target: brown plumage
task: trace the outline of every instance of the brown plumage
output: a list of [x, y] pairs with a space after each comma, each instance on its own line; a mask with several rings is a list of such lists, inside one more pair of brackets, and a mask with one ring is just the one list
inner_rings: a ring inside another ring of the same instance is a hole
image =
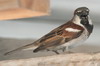
[[68, 47], [72, 47], [72, 48], [80, 42], [85, 40], [89, 37], [92, 32], [93, 28], [92, 22], [90, 21], [89, 14], [89, 9], [86, 7], [79, 7], [81, 8], [77, 8], [74, 13], [74, 15], [72, 19], [66, 23], [56, 28], [47, 34], [36, 41], [32, 43], [16, 49], [6, 53], [4, 54], [7, 55], [11, 53], [16, 51], [25, 49], [34, 48], [33, 51], [34, 52], [36, 52], [44, 50], [53, 51], [58, 54], [60, 53], [56, 51], [59, 50], [60, 50], [64, 51], [68, 49], [70, 48]]
[[[84, 29], [82, 27], [75, 24], [70, 21], [68, 22], [70, 23], [64, 23], [66, 24], [62, 25], [59, 27], [53, 30], [49, 33], [43, 37], [39, 40], [40, 45], [36, 50], [35, 48], [34, 52], [37, 52], [41, 50], [48, 49], [50, 47], [56, 48], [54, 47], [64, 44], [66, 42], [67, 42], [80, 36]], [[69, 32], [65, 30], [67, 28], [72, 28], [82, 30], [79, 32]], [[77, 35], [79, 36], [76, 36]], [[67, 38], [67, 41], [66, 40]]]

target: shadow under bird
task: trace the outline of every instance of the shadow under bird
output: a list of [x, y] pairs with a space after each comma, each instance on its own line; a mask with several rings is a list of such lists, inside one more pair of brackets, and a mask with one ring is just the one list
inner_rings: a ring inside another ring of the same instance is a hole
[[66, 23], [56, 28], [47, 34], [42, 37], [36, 41], [30, 44], [28, 44], [19, 48], [16, 49], [8, 52], [3, 55], [9, 55], [9, 54], [14, 52], [17, 51], [22, 50], [26, 50], [33, 49], [33, 52], [36, 53], [36, 52], [44, 50], [56, 52], [54, 53], [59, 54], [58, 50], [62, 50], [64, 53], [64, 51], [68, 52], [69, 50], [70, 49], [71, 49], [79, 45], [89, 37], [93, 30], [93, 25], [89, 15], [89, 11], [91, 11], [86, 7], [81, 7], [77, 8], [74, 12], [74, 15], [72, 19]]

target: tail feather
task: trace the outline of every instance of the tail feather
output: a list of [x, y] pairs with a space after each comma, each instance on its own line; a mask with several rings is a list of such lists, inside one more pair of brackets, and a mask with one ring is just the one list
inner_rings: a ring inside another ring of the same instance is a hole
[[8, 55], [14, 52], [21, 50], [21, 48], [18, 48], [16, 49], [5, 53], [4, 55]]
[[26, 50], [33, 49], [33, 50], [37, 47], [33, 45], [35, 44], [31, 43], [33, 44], [29, 44], [18, 48], [11, 51], [5, 53], [4, 55], [8, 55], [15, 52], [22, 50]]

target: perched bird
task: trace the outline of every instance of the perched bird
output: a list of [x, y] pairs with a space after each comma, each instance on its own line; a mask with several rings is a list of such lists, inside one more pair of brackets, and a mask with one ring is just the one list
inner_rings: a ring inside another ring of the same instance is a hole
[[93, 30], [93, 25], [89, 16], [89, 9], [86, 7], [80, 7], [78, 8], [74, 11], [74, 15], [72, 19], [66, 23], [56, 28], [47, 34], [42, 37], [36, 41], [32, 43], [21, 47], [6, 53], [4, 54], [7, 55], [11, 53], [19, 50], [32, 49], [33, 49], [33, 52], [36, 53], [36, 52], [44, 50], [56, 52], [54, 53], [59, 54], [58, 50], [67, 51], [72, 48], [73, 48], [77, 46], [87, 39], [89, 37]]

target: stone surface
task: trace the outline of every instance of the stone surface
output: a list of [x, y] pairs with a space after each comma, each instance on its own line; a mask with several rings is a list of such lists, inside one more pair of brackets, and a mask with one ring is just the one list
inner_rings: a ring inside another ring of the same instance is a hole
[[35, 58], [25, 59], [12, 60], [8, 60], [2, 61], [0, 63], [0, 66], [99, 66], [100, 62], [100, 54], [99, 53], [97, 54], [87, 54], [83, 53], [85, 54], [81, 53], [74, 53], [72, 54], [65, 54], [57, 55], [42, 57]]

